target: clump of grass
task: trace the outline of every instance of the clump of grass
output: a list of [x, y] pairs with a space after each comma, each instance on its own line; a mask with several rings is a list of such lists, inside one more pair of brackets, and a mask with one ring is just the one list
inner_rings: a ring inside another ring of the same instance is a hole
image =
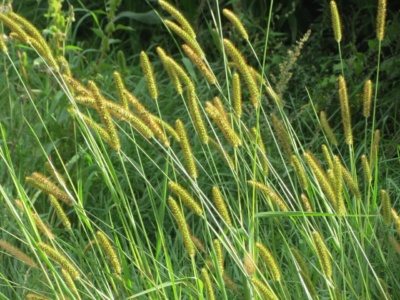
[[[15, 67], [11, 54], [20, 43], [35, 50], [48, 67], [47, 78], [68, 101], [68, 112], [73, 116], [74, 156], [65, 159], [55, 143], [51, 157], [41, 135], [36, 132], [35, 121], [45, 129], [46, 137], [53, 142], [49, 124], [25, 85], [36, 120], [25, 119], [45, 160], [51, 162], [56, 158], [60, 172], [53, 163], [45, 165], [52, 178], [29, 168], [17, 171], [7, 135], [8, 127], [1, 125], [2, 141], [0, 156], [9, 179], [7, 189], [0, 185], [4, 208], [9, 218], [3, 229], [4, 235], [14, 235], [36, 256], [34, 260], [2, 239], [0, 247], [11, 256], [0, 269], [1, 279], [10, 290], [2, 293], [11, 298], [43, 299], [47, 297], [89, 299], [129, 299], [145, 297], [149, 299], [173, 299], [206, 297], [210, 299], [307, 299], [329, 298], [368, 299], [394, 296], [400, 286], [394, 258], [398, 255], [400, 226], [396, 200], [390, 202], [389, 191], [398, 186], [385, 178], [381, 165], [381, 129], [376, 128], [376, 105], [379, 81], [374, 84], [374, 97], [371, 81], [367, 80], [363, 92], [363, 112], [352, 111], [350, 97], [354, 87], [344, 73], [338, 76], [338, 102], [343, 130], [329, 124], [330, 113], [318, 110], [310, 96], [310, 128], [317, 128], [322, 136], [315, 135], [315, 144], [309, 144], [307, 134], [297, 130], [289, 113], [291, 104], [283, 99], [291, 69], [311, 33], [306, 34], [282, 66], [282, 76], [276, 86], [269, 83], [265, 57], [257, 56], [251, 37], [238, 17], [226, 8], [222, 12], [246, 41], [245, 45], [227, 38], [216, 18], [210, 25], [217, 34], [223, 60], [211, 61], [201, 46], [201, 40], [184, 15], [169, 2], [162, 0], [160, 14], [169, 14], [164, 20], [165, 27], [185, 42], [181, 49], [186, 56], [183, 61], [159, 47], [153, 47], [161, 60], [149, 59], [151, 50], [141, 52], [136, 61], [143, 87], [132, 88], [132, 77], [122, 76], [130, 70], [108, 71], [102, 74], [110, 84], [102, 85], [100, 77], [78, 79], [74, 69], [68, 66], [68, 59], [52, 49], [37, 29], [20, 15], [2, 9], [0, 20], [7, 29], [6, 34], [19, 42], [0, 37], [0, 50], [4, 53], [6, 62]], [[334, 38], [339, 47], [343, 40], [337, 3], [330, 1]], [[386, 1], [379, 1], [377, 37], [380, 45], [384, 38]], [[18, 273], [9, 271], [14, 259], [22, 260], [34, 275], [25, 278]], [[113, 23], [111, 19], [103, 42], [110, 39]], [[360, 125], [353, 122], [365, 122], [365, 134], [357, 136]], [[109, 16], [113, 16], [120, 3], [114, 0]], [[126, 60], [118, 54], [120, 66], [126, 68]], [[272, 99], [275, 106], [266, 105], [265, 97]], [[262, 62], [255, 67], [249, 65], [252, 61]], [[351, 118], [356, 114], [362, 114], [365, 118]], [[100, 50], [101, 61], [107, 48]], [[101, 230], [113, 237], [112, 242]], [[14, 193], [20, 200], [12, 201]]]

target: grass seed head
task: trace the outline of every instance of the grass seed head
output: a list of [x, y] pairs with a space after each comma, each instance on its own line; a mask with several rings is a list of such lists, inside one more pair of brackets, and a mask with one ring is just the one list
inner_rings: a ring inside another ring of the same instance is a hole
[[258, 242], [257, 244], [256, 242], [256, 246], [262, 259], [263, 259], [266, 264], [271, 275], [274, 281], [281, 281], [281, 277], [282, 277], [279, 267], [275, 258], [272, 254], [263, 244]]
[[169, 197], [168, 200], [168, 205], [176, 222], [177, 222], [178, 228], [181, 234], [185, 248], [187, 253], [190, 257], [194, 257], [196, 253], [195, 250], [195, 246], [191, 238], [191, 235], [190, 230], [183, 213], [177, 202], [171, 197]]
[[330, 6], [331, 14], [332, 24], [335, 40], [339, 43], [342, 39], [342, 31], [340, 17], [338, 11], [337, 6], [335, 1], [330, 1]]
[[97, 234], [98, 241], [100, 245], [103, 249], [108, 257], [113, 268], [115, 273], [120, 274], [122, 273], [122, 269], [117, 253], [111, 243], [107, 236], [101, 231], [97, 231], [96, 236]]
[[378, 4], [377, 21], [376, 35], [378, 40], [381, 41], [384, 39], [385, 32], [386, 12], [386, 7], [387, 1], [385, 0], [378, 0]]
[[244, 26], [238, 17], [230, 10], [225, 8], [225, 9], [222, 10], [224, 16], [231, 22], [241, 35], [243, 39], [248, 40], [249, 38], [248, 34]]

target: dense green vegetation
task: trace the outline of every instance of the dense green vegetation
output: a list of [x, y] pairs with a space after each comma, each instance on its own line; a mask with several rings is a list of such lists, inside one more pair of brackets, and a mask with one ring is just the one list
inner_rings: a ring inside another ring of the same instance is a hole
[[0, 84], [0, 299], [397, 299], [400, 295], [400, 215], [400, 161], [400, 71], [399, 8], [384, 1], [349, 1], [343, 4], [332, 1], [306, 6], [304, 1], [176, 1], [173, 6], [165, 1], [109, 1], [105, 4], [55, 0], [4, 3], [0, 12], [2, 35], [0, 39], [2, 80]]

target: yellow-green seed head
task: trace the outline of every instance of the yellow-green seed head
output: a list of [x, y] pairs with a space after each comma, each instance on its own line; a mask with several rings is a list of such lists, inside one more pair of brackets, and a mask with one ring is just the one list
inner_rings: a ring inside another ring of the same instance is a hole
[[177, 196], [178, 196], [185, 205], [193, 212], [199, 216], [203, 215], [203, 211], [200, 205], [194, 199], [189, 193], [189, 192], [180, 185], [177, 183], [173, 181], [169, 181], [168, 184], [169, 189]]
[[227, 224], [230, 228], [232, 225], [232, 223], [228, 208], [227, 209], [226, 203], [221, 192], [217, 186], [213, 186], [212, 191], [212, 193], [215, 205], [217, 210], [220, 214], [222, 218]]
[[147, 55], [144, 51], [141, 51], [140, 56], [140, 61], [142, 70], [145, 76], [149, 93], [151, 98], [153, 99], [157, 99], [158, 97], [158, 90], [156, 84], [155, 76], [149, 59]]
[[113, 268], [115, 273], [120, 274], [122, 273], [122, 268], [117, 254], [115, 250], [107, 236], [101, 231], [97, 231], [97, 233], [96, 233], [98, 241], [100, 245], [103, 249], [108, 257]]
[[335, 39], [338, 43], [341, 41], [342, 37], [341, 23], [338, 11], [337, 6], [335, 1], [330, 1], [330, 5], [332, 24]]
[[281, 279], [281, 272], [278, 266], [277, 262], [275, 258], [269, 250], [261, 243], [256, 243], [256, 246], [262, 259], [263, 259], [267, 266], [273, 280], [279, 282]]
[[243, 38], [243, 39], [248, 40], [249, 38], [248, 34], [245, 28], [240, 20], [233, 12], [228, 9], [224, 8], [222, 12], [223, 12], [224, 16], [232, 23], [239, 32]]
[[324, 242], [324, 240], [320, 234], [320, 233], [316, 231], [312, 233], [312, 237], [317, 254], [318, 258], [320, 262], [322, 271], [326, 277], [332, 277], [332, 265], [329, 251]]
[[178, 226], [178, 228], [181, 234], [185, 248], [187, 253], [190, 257], [194, 257], [196, 252], [195, 251], [195, 246], [191, 238], [190, 230], [187, 223], [183, 213], [177, 202], [171, 197], [169, 197], [168, 200], [168, 205]]
[[385, 32], [386, 12], [386, 7], [387, 1], [385, 0], [378, 0], [378, 4], [377, 21], [376, 35], [378, 40], [381, 41], [384, 39]]

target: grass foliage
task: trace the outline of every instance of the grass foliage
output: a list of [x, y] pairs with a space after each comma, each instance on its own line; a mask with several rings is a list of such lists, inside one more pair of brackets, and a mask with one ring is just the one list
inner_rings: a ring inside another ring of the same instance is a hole
[[[254, 42], [238, 15], [211, 0], [203, 2], [208, 30], [196, 31], [177, 8], [165, 0], [159, 0], [150, 11], [139, 13], [118, 13], [121, 1], [110, 1], [104, 13], [78, 7], [74, 12], [84, 16], [74, 28], [73, 9], [62, 11], [61, 1], [49, 1], [46, 39], [32, 23], [6, 5], [1, 6], [0, 19], [4, 32], [0, 38], [3, 79], [1, 84], [0, 191], [0, 299], [399, 299], [399, 256], [400, 252], [399, 181], [399, 149], [387, 140], [388, 128], [398, 128], [398, 111], [386, 111], [387, 128], [382, 120], [383, 103], [389, 102], [381, 97], [381, 67], [386, 65], [382, 53], [385, 36], [386, 1], [378, 0], [374, 60], [377, 64], [366, 73], [349, 71], [339, 6], [332, 0], [327, 13], [332, 19], [331, 38], [337, 50], [336, 73], [327, 75], [332, 84], [304, 87], [294, 65], [313, 34], [309, 31], [293, 46], [273, 77], [268, 66], [277, 55], [272, 44], [271, 13], [263, 37]], [[165, 27], [157, 43], [126, 58], [122, 50], [130, 44], [114, 38], [121, 31], [129, 33], [132, 27], [113, 23], [122, 18], [149, 21], [153, 27]], [[78, 39], [77, 28], [89, 17], [99, 48], [84, 49], [88, 44], [74, 44]], [[332, 97], [328, 105], [312, 96], [320, 93]], [[292, 75], [301, 87], [293, 91], [289, 81]]]

